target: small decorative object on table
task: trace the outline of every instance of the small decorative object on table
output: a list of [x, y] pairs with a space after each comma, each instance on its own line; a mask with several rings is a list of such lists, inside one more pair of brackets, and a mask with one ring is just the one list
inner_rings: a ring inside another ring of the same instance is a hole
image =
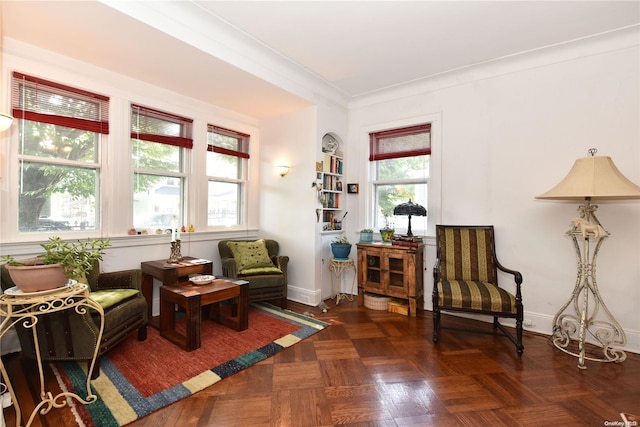
[[181, 253], [180, 232], [178, 231], [172, 230], [171, 246], [171, 250], [170, 257], [167, 263], [173, 264], [177, 264], [183, 260]]
[[190, 276], [189, 281], [198, 286], [210, 284], [215, 278], [215, 276], [209, 275], [198, 275], [194, 276]]
[[380, 231], [381, 237], [383, 242], [391, 242], [393, 239], [395, 230], [394, 229], [393, 225], [390, 223], [388, 214], [384, 216], [385, 222], [385, 223], [384, 227], [380, 229]]
[[364, 244], [373, 242], [373, 230], [371, 229], [365, 228], [360, 231], [360, 239], [359, 243], [364, 243]]

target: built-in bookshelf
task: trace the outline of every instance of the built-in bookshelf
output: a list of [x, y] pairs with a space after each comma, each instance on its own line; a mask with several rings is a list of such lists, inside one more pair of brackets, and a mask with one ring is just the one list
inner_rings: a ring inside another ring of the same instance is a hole
[[317, 168], [317, 181], [321, 187], [319, 194], [319, 200], [322, 205], [321, 213], [322, 231], [337, 231], [342, 230], [342, 220], [344, 216], [343, 203], [343, 190], [344, 186], [343, 181], [343, 168], [344, 162], [338, 138], [334, 135], [328, 133], [323, 137], [322, 146], [322, 160]]

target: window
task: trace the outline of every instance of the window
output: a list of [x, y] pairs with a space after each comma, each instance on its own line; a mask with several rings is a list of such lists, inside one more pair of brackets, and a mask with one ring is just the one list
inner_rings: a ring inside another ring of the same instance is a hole
[[[419, 125], [370, 133], [370, 154], [369, 159], [372, 165], [373, 177], [373, 200], [375, 211], [373, 222], [374, 227], [382, 228], [387, 222], [397, 230], [406, 230], [408, 226], [408, 216], [393, 216], [393, 208], [401, 203], [410, 201], [428, 207], [428, 187], [431, 151], [431, 124], [425, 124]], [[427, 230], [427, 217], [412, 217], [412, 230]]]
[[100, 228], [100, 145], [103, 135], [109, 134], [109, 123], [108, 119], [109, 101], [108, 97], [20, 73], [14, 71], [12, 82], [12, 114], [18, 120], [18, 160], [19, 164], [18, 217], [17, 227], [20, 232], [81, 230], [95, 230]]
[[245, 219], [244, 206], [249, 154], [249, 143], [250, 135], [245, 134], [211, 125], [208, 125], [207, 138], [207, 152], [206, 171], [208, 182], [208, 226], [228, 226], [244, 224]]
[[183, 225], [186, 176], [186, 150], [193, 148], [192, 131], [192, 120], [138, 105], [132, 105], [131, 114], [132, 165], [134, 172], [133, 195], [133, 222], [135, 228], [160, 229], [175, 228]]

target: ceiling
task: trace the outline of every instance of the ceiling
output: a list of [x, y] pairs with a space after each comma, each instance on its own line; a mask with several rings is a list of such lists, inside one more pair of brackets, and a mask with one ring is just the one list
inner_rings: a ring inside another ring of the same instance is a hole
[[640, 2], [636, 1], [299, 1], [179, 1], [121, 2], [105, 1], [2, 1], [2, 30], [4, 37], [24, 42], [211, 103], [259, 119], [294, 110], [310, 104], [312, 96], [303, 88], [307, 82], [322, 86], [330, 96], [345, 103], [363, 96], [471, 66], [631, 26], [640, 26]]

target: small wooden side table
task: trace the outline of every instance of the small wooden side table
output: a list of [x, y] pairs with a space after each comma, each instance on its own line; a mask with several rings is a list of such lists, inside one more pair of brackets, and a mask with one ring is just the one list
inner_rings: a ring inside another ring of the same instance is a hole
[[[335, 273], [331, 275], [332, 289], [335, 294], [336, 301], [336, 305], [338, 305], [341, 299], [346, 299], [353, 302], [356, 277], [357, 273], [354, 261], [351, 259], [341, 259], [331, 258], [329, 265], [329, 271]], [[349, 269], [353, 269], [354, 274], [352, 282], [351, 290], [351, 294], [341, 293], [340, 290], [340, 279], [344, 271]], [[334, 274], [338, 282], [338, 290], [336, 293], [334, 282]]]
[[[25, 426], [30, 426], [38, 412], [44, 416], [53, 408], [60, 408], [67, 405], [67, 396], [72, 397], [84, 404], [94, 403], [98, 398], [91, 390], [91, 378], [104, 328], [104, 312], [101, 306], [89, 297], [89, 289], [86, 284], [74, 283], [63, 288], [46, 291], [30, 292], [21, 292], [15, 288], [7, 289], [4, 294], [0, 295], [0, 315], [5, 317], [0, 324], [0, 340], [15, 324], [20, 324], [26, 328], [30, 328], [33, 334], [35, 353], [40, 381], [40, 401], [33, 410]], [[86, 400], [72, 392], [62, 392], [54, 396], [51, 391], [46, 391], [37, 330], [38, 316], [70, 309], [75, 310], [79, 315], [83, 315], [90, 309], [99, 313], [101, 318], [99, 334], [96, 338], [96, 346], [87, 375], [87, 395]], [[0, 357], [0, 370], [15, 405], [16, 417], [16, 426], [21, 426], [21, 410], [9, 377]]]
[[[201, 332], [202, 308], [211, 305], [211, 316], [213, 320], [237, 331], [242, 331], [248, 329], [249, 295], [249, 281], [217, 278], [211, 284], [203, 285], [194, 285], [188, 282], [183, 282], [173, 285], [160, 287], [160, 335], [187, 351], [192, 351], [201, 347]], [[175, 327], [175, 304], [185, 309], [186, 317], [186, 336], [179, 333]], [[219, 303], [228, 300], [235, 300], [233, 308], [232, 317], [224, 317], [220, 311]]]
[[212, 274], [212, 261], [199, 259], [187, 256], [183, 258], [183, 261], [177, 264], [171, 264], [166, 260], [145, 261], [141, 263], [142, 277], [142, 293], [146, 300], [147, 304], [149, 324], [157, 328], [158, 326], [157, 318], [154, 319], [152, 314], [153, 298], [153, 278], [157, 279], [165, 286], [174, 285], [178, 283], [181, 279], [193, 274]]

